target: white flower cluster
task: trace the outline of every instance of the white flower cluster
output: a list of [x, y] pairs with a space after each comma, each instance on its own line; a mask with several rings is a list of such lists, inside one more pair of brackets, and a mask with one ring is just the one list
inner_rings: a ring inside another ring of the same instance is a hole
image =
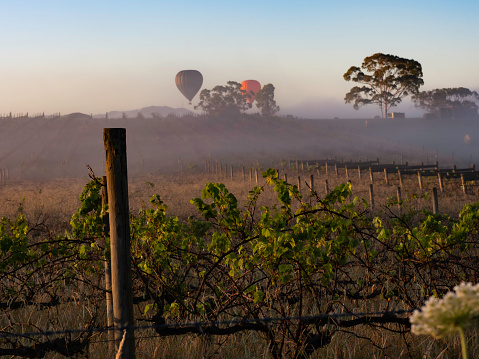
[[479, 316], [479, 284], [465, 283], [464, 282], [454, 287], [454, 292], [449, 292], [441, 299], [434, 297], [430, 297], [420, 311], [416, 309], [410, 318], [412, 333], [419, 335], [422, 334], [429, 334], [438, 339], [443, 337], [447, 334], [451, 334], [463, 329], [470, 323], [472, 319]]

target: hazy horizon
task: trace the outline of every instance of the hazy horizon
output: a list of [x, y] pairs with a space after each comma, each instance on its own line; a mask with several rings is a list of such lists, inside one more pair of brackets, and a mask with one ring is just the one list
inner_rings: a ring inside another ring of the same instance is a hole
[[[368, 118], [379, 113], [377, 106], [367, 106], [357, 111], [343, 101], [345, 95], [354, 84], [344, 81], [343, 75], [350, 66], [360, 66], [364, 58], [378, 52], [387, 53], [416, 60], [422, 64], [425, 84], [420, 90], [448, 87], [465, 87], [479, 91], [479, 46], [474, 45], [479, 34], [479, 24], [476, 20], [479, 3], [471, 0], [459, 2], [403, 1], [400, 5], [369, 0], [361, 3], [346, 0], [333, 3], [322, 1], [275, 2], [271, 1], [254, 2], [180, 1], [84, 1], [80, 3], [24, 0], [0, 4], [2, 19], [0, 26], [2, 53], [0, 60], [0, 113], [68, 113], [79, 112], [91, 114], [128, 110], [154, 105], [193, 109], [175, 86], [174, 78], [177, 72], [186, 69], [198, 69], [204, 76], [203, 89], [225, 84], [230, 80], [240, 82], [247, 79], [256, 79], [262, 84], [272, 83], [276, 88], [275, 97], [282, 114], [311, 118]], [[410, 117], [417, 117], [421, 114], [407, 98], [394, 111], [405, 112]]]

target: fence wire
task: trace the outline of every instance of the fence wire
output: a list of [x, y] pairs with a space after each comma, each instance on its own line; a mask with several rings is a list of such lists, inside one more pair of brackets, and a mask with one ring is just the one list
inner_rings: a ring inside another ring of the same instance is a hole
[[230, 325], [263, 324], [268, 325], [291, 321], [306, 322], [352, 317], [355, 318], [360, 318], [377, 316], [388, 317], [395, 316], [401, 314], [409, 314], [415, 310], [398, 310], [396, 311], [373, 312], [359, 313], [349, 313], [327, 314], [322, 314], [314, 316], [295, 316], [287, 317], [243, 319], [206, 322], [192, 322], [165, 324], [159, 324], [135, 326], [128, 326], [106, 327], [83, 329], [70, 329], [55, 331], [29, 332], [19, 333], [0, 333], [0, 338], [24, 337], [34, 337], [89, 333], [91, 334], [96, 333], [127, 330], [140, 331], [151, 329], [161, 330], [196, 327], [201, 332], [203, 327], [213, 326]]

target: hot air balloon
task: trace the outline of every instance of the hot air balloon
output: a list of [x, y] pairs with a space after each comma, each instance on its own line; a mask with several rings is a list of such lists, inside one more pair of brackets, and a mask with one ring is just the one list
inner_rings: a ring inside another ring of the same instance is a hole
[[177, 73], [175, 80], [177, 86], [180, 92], [188, 99], [190, 105], [192, 100], [201, 88], [203, 81], [203, 76], [199, 71], [195, 70], [184, 70]]
[[246, 80], [241, 83], [242, 86], [241, 89], [246, 91], [245, 95], [248, 102], [251, 103], [254, 101], [254, 95], [261, 89], [261, 85], [258, 81], [254, 80]]

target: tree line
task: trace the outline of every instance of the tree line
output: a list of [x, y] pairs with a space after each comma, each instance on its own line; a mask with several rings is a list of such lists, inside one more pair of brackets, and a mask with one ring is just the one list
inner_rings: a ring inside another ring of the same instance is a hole
[[362, 106], [372, 104], [379, 106], [382, 118], [387, 118], [389, 109], [398, 105], [406, 97], [410, 95], [412, 100], [416, 107], [427, 111], [424, 117], [429, 118], [473, 118], [478, 117], [479, 101], [479, 93], [463, 87], [435, 89], [428, 91], [419, 91], [420, 87], [424, 85], [422, 65], [417, 61], [387, 54], [377, 53], [371, 56], [366, 57], [360, 67], [352, 66], [343, 76], [345, 80], [355, 82], [362, 85], [353, 87], [345, 96], [344, 100], [346, 104], [353, 104], [354, 109], [358, 110]]

